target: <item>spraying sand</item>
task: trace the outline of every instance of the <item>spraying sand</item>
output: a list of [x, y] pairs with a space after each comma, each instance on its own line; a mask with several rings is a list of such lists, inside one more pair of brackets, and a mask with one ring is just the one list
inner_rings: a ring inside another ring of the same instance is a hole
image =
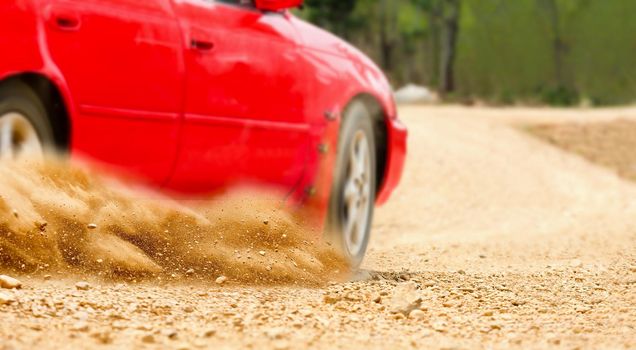
[[0, 168], [0, 267], [25, 272], [39, 271], [43, 273], [65, 270], [76, 273], [88, 272], [110, 278], [186, 274], [208, 279], [225, 276], [232, 281], [254, 284], [288, 283], [308, 285], [316, 285], [345, 274], [347, 270], [343, 260], [324, 245], [309, 241], [314, 236], [276, 201], [250, 198], [229, 198], [200, 205], [195, 209], [158, 197], [154, 199], [142, 199], [140, 195], [110, 181], [103, 180], [93, 172], [75, 167], [58, 160], [48, 160], [44, 162], [5, 162]]

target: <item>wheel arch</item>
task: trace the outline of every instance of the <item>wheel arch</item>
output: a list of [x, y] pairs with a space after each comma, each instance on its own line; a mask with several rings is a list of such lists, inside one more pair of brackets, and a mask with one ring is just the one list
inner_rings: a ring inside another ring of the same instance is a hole
[[26, 85], [34, 91], [45, 107], [52, 126], [56, 143], [59, 148], [64, 149], [69, 149], [71, 141], [71, 120], [68, 108], [60, 88], [50, 79], [44, 75], [37, 73], [28, 72], [17, 74], [7, 77], [0, 81], [0, 85], [19, 83]]

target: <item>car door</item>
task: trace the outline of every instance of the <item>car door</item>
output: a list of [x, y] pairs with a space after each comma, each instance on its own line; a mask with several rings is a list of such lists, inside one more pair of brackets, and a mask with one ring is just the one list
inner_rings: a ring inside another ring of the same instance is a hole
[[54, 0], [42, 2], [47, 25], [47, 42], [51, 57], [64, 76], [71, 92], [76, 117], [73, 121], [72, 141], [74, 150], [78, 150], [82, 155], [122, 167], [157, 184], [165, 183], [172, 170], [175, 161], [183, 95], [184, 68], [180, 27], [173, 12], [170, 0]]
[[186, 191], [209, 191], [236, 184], [269, 184], [288, 191], [297, 184], [303, 172], [306, 159], [308, 126], [304, 118], [303, 82], [296, 64], [298, 54], [295, 29], [283, 13], [262, 13], [244, 1], [174, 0], [185, 38], [186, 90], [183, 137], [175, 175], [171, 182], [173, 188]]

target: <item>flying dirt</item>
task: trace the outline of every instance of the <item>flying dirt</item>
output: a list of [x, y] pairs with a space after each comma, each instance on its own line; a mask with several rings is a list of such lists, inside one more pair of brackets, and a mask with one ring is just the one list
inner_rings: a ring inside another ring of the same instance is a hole
[[[632, 156], [620, 156], [624, 139], [636, 139], [635, 109], [568, 110], [516, 108], [404, 107], [399, 112], [410, 131], [409, 152], [404, 180], [394, 197], [377, 212], [368, 255], [359, 272], [348, 276], [340, 261], [292, 216], [269, 202], [240, 199], [210, 203], [201, 208], [138, 194], [103, 181], [84, 170], [61, 168], [52, 163], [33, 168], [0, 167], [0, 194], [3, 198], [0, 219], [1, 272], [20, 281], [22, 289], [0, 289], [0, 349], [237, 349], [635, 349], [636, 341], [636, 185], [625, 170], [633, 168]], [[220, 275], [228, 278], [224, 284], [215, 283]]]
[[108, 278], [131, 278], [177, 276], [208, 278], [224, 277], [232, 281], [253, 284], [291, 284], [316, 285], [336, 278], [347, 273], [347, 265], [328, 246], [310, 241], [312, 234], [277, 201], [257, 198], [225, 198], [192, 208], [146, 193], [136, 193], [120, 184], [103, 179], [92, 170], [84, 170], [60, 160], [52, 159], [44, 161], [27, 161], [5, 162], [0, 169], [0, 266], [20, 272], [38, 272], [42, 274], [60, 271], [68, 273], [89, 273]]

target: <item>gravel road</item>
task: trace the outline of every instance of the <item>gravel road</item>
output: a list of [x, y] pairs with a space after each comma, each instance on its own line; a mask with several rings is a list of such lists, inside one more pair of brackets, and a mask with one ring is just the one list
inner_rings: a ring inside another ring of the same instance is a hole
[[[410, 131], [409, 157], [403, 184], [390, 202], [377, 211], [373, 237], [367, 259], [353, 281], [326, 283], [323, 287], [279, 285], [293, 277], [272, 280], [275, 286], [251, 286], [229, 279], [223, 284], [213, 278], [165, 278], [159, 281], [102, 278], [97, 274], [81, 276], [60, 271], [33, 274], [4, 271], [21, 282], [21, 289], [0, 288], [0, 349], [142, 348], [153, 349], [226, 349], [236, 348], [269, 349], [491, 349], [532, 348], [597, 349], [636, 349], [636, 185], [606, 168], [533, 137], [523, 129], [531, 123], [607, 122], [617, 118], [636, 119], [636, 109], [613, 109], [584, 112], [544, 109], [472, 109], [460, 107], [403, 107], [400, 112]], [[244, 275], [247, 271], [263, 269], [265, 265], [258, 263], [239, 269]], [[319, 271], [326, 281], [337, 278]], [[310, 275], [314, 264], [302, 268]], [[7, 288], [13, 281], [0, 279]], [[0, 234], [7, 224], [1, 221]]]

